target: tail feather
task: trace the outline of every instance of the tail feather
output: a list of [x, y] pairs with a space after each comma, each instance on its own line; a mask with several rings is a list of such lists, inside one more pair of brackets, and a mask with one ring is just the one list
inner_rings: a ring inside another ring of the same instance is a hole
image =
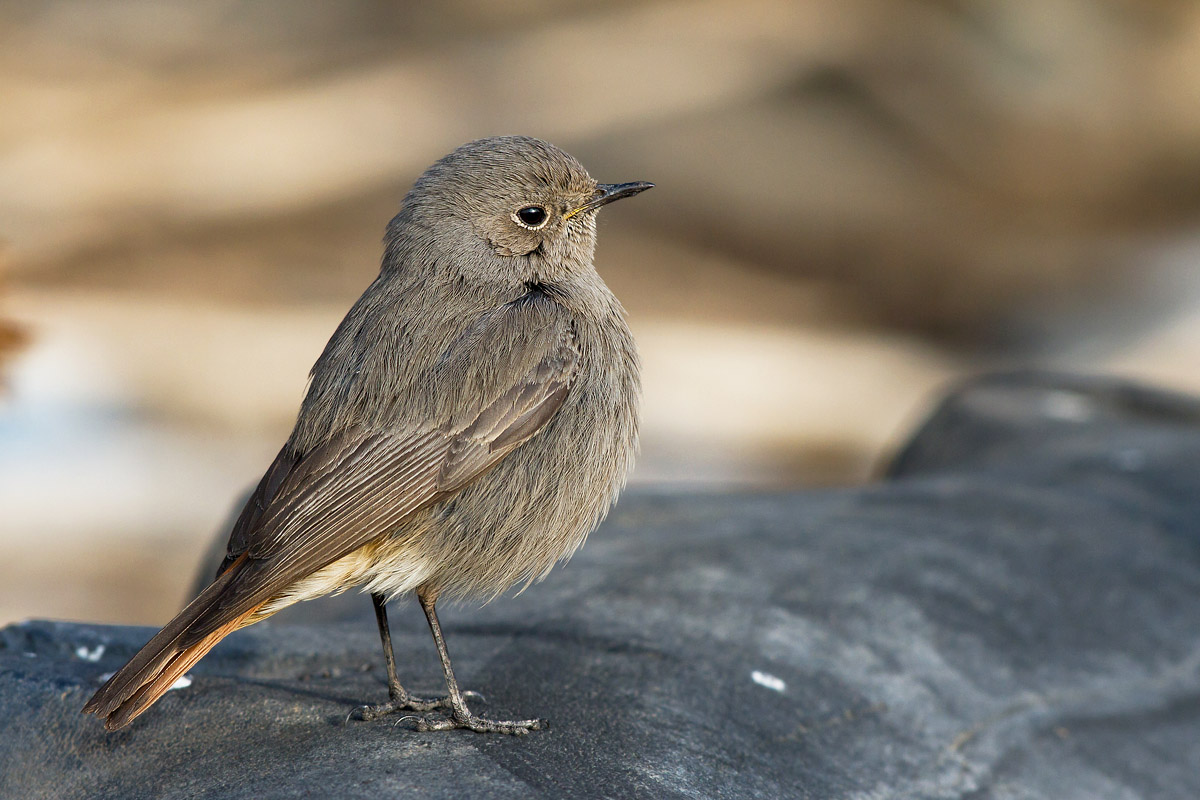
[[114, 730], [126, 724], [156, 701], [181, 676], [225, 636], [251, 622], [261, 603], [226, 620], [215, 619], [230, 612], [220, 607], [221, 595], [239, 571], [236, 563], [223, 573], [161, 630], [124, 666], [101, 687], [83, 708], [83, 713], [93, 713], [106, 719], [106, 728]]
[[123, 727], [147, 709], [172, 687], [186, 672], [228, 634], [249, 623], [257, 607], [227, 623], [198, 642], [176, 653], [155, 673], [147, 674], [145, 680], [136, 691], [106, 715], [105, 728], [111, 731]]

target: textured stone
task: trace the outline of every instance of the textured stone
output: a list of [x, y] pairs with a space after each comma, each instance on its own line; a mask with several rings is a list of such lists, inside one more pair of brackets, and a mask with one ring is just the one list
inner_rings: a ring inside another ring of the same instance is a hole
[[[33, 621], [0, 631], [0, 798], [278, 797], [459, 797], [1180, 798], [1200, 797], [1200, 513], [1200, 405], [1190, 400], [1102, 380], [1010, 374], [977, 381], [948, 398], [876, 485], [848, 490], [733, 496], [631, 493], [573, 562], [521, 595], [481, 608], [447, 608], [442, 615], [461, 683], [486, 695], [486, 714], [546, 716], [551, 729], [521, 738], [412, 731], [407, 723], [346, 721], [355, 705], [385, 698], [384, 674], [368, 598], [357, 594], [311, 603], [230, 637], [192, 671], [192, 685], [172, 691], [128, 729], [110, 735], [78, 710], [106, 672], [114, 671], [152, 633], [150, 629]], [[442, 687], [433, 648], [416, 605], [399, 603], [391, 615], [402, 677], [411, 689], [431, 694]]]

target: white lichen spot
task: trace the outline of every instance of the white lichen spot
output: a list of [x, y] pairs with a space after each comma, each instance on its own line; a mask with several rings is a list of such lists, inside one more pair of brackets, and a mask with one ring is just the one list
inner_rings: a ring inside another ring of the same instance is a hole
[[82, 660], [94, 663], [100, 659], [105, 650], [105, 645], [99, 644], [90, 650], [86, 645], [82, 645], [76, 648], [75, 653], [78, 658]]
[[192, 679], [190, 675], [184, 675], [175, 681], [168, 690], [184, 689], [192, 685]]
[[786, 688], [786, 683], [781, 679], [768, 673], [755, 670], [751, 672], [751, 678], [755, 683], [759, 685], [777, 692], [784, 692]]
[[1045, 396], [1041, 405], [1042, 412], [1046, 417], [1063, 421], [1079, 423], [1086, 422], [1093, 418], [1094, 410], [1090, 401], [1086, 396], [1076, 392], [1060, 390], [1050, 392]]

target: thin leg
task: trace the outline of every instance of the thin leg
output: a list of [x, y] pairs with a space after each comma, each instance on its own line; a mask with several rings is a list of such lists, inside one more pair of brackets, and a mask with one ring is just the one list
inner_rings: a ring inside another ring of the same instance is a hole
[[417, 723], [418, 730], [428, 731], [464, 728], [483, 733], [489, 732], [519, 735], [545, 727], [545, 721], [538, 719], [516, 720], [492, 720], [479, 717], [471, 713], [459, 688], [452, 669], [450, 658], [438, 620], [435, 607], [437, 596], [437, 591], [428, 591], [423, 588], [416, 593], [427, 618], [441, 661], [449, 695], [451, 719], [422, 719]]
[[376, 705], [360, 707], [357, 711], [359, 718], [368, 721], [374, 720], [398, 711], [427, 711], [451, 707], [451, 698], [427, 699], [414, 697], [399, 682], [386, 611], [386, 598], [381, 594], [374, 592], [371, 596], [382, 643], [387, 672], [389, 696], [388, 702]]

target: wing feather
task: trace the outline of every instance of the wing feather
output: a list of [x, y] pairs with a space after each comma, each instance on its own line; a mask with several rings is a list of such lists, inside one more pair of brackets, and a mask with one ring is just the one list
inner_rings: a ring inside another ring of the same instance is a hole
[[580, 360], [573, 330], [568, 324], [550, 345], [537, 336], [545, 350], [529, 371], [474, 414], [467, 425], [458, 430], [440, 428], [403, 432], [348, 428], [301, 457], [282, 451], [248, 502], [232, 533], [226, 566], [247, 555], [214, 609], [188, 631], [186, 642], [200, 640], [228, 620], [268, 600], [293, 583], [395, 529], [409, 515], [464, 488], [547, 424], [567, 397]]

